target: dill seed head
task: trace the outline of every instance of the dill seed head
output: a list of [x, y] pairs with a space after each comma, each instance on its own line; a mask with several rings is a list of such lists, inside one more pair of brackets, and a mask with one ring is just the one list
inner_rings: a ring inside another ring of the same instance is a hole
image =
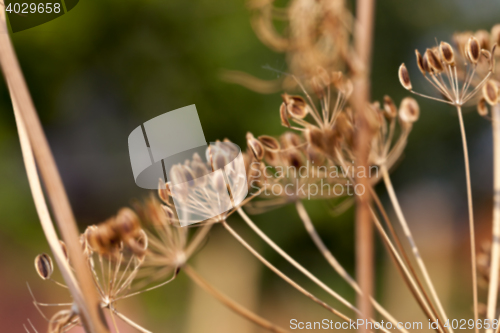
[[408, 90], [412, 90], [412, 86], [409, 75], [408, 71], [404, 63], [399, 67], [399, 71], [398, 74], [400, 82], [404, 88]]
[[488, 108], [486, 104], [486, 101], [484, 97], [481, 97], [477, 105], [477, 110], [480, 116], [484, 117], [488, 115]]
[[440, 53], [442, 58], [448, 65], [453, 66], [455, 65], [455, 58], [454, 51], [450, 44], [442, 41], [440, 44]]
[[478, 61], [481, 53], [481, 48], [478, 40], [474, 37], [470, 37], [467, 43], [466, 48], [466, 54], [471, 63], [476, 64], [477, 64]]
[[39, 255], [35, 258], [34, 264], [35, 262], [35, 268], [39, 276], [44, 280], [49, 279], [51, 276], [54, 270], [53, 264], [52, 260], [50, 256], [44, 253]]
[[490, 80], [483, 86], [482, 90], [484, 99], [489, 103], [487, 104], [493, 105], [497, 104], [498, 100], [498, 87], [497, 85], [494, 81]]
[[280, 145], [277, 139], [273, 137], [265, 135], [261, 135], [263, 136], [259, 136], [258, 139], [262, 144], [265, 148], [266, 152], [276, 152], [280, 150]]
[[419, 106], [415, 99], [414, 99], [410, 97], [405, 97], [402, 101], [400, 105], [399, 112], [399, 118], [402, 122], [404, 124], [411, 124], [418, 120], [420, 112]]
[[248, 132], [246, 136], [248, 146], [252, 152], [254, 157], [259, 161], [263, 159], [265, 151], [265, 149], [261, 142], [254, 137], [252, 133]]

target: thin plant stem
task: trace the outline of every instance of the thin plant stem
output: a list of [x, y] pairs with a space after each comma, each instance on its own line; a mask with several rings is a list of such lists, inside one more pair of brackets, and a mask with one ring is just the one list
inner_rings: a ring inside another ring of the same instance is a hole
[[[431, 279], [419, 250], [414, 240], [413, 236], [403, 213], [390, 178], [387, 168], [382, 164], [381, 169], [382, 176], [392, 204], [404, 233], [407, 238], [415, 258], [434, 301], [439, 311], [445, 322], [449, 319], [448, 318], [441, 303]], [[453, 333], [452, 327], [447, 328]]]
[[[496, 104], [492, 109], [493, 146], [493, 212], [492, 235], [491, 262], [487, 307], [487, 313], [486, 317], [492, 321], [496, 314], [499, 278], [500, 262], [500, 105]], [[494, 330], [493, 329], [489, 329], [485, 332], [490, 333]]]
[[81, 298], [81, 290], [66, 259], [61, 246], [46, 203], [37, 170], [36, 165], [24, 122], [18, 110], [16, 101], [14, 99], [13, 104], [14, 113], [20, 141], [21, 149], [29, 183], [32, 194], [41, 225], [57, 264], [65, 281], [75, 300]]
[[[104, 333], [109, 331], [99, 304], [99, 296], [93, 284], [91, 272], [85, 261], [79, 242], [79, 232], [56, 165], [25, 81], [12, 44], [7, 28], [5, 11], [0, 12], [0, 64], [5, 78], [8, 83], [12, 101], [16, 103], [20, 116], [24, 122], [27, 134], [44, 183], [45, 188], [63, 239], [67, 246], [68, 254], [72, 261], [81, 292], [78, 291], [73, 280], [66, 280], [68, 284], [72, 285], [71, 290], [79, 311], [81, 321], [87, 332], [96, 333]], [[64, 276], [68, 278], [69, 274], [67, 272]]]
[[[317, 232], [304, 206], [301, 201], [296, 201], [296, 207], [299, 215], [309, 235], [323, 256], [332, 267], [358, 294], [362, 293], [360, 287], [338, 261], [326, 246]], [[395, 318], [390, 315], [373, 297], [370, 297], [371, 302], [376, 310], [388, 320], [396, 327], [398, 322]], [[401, 328], [400, 332], [409, 332], [405, 329]]]
[[[354, 49], [358, 66], [354, 71], [353, 82], [354, 89], [351, 98], [356, 120], [355, 143], [356, 166], [368, 170], [368, 158], [370, 151], [370, 131], [366, 116], [366, 106], [370, 100], [370, 82], [371, 60], [375, 5], [375, 0], [356, 0], [356, 22], [353, 39], [354, 43]], [[373, 316], [373, 311], [370, 300], [374, 287], [374, 258], [373, 229], [370, 213], [370, 195], [367, 190], [362, 195], [356, 196], [356, 230], [355, 235], [356, 257], [356, 277], [363, 294], [357, 295], [357, 305], [361, 313], [361, 318], [367, 320]], [[369, 179], [365, 178], [358, 181], [365, 189], [371, 185]], [[366, 332], [364, 326], [359, 332]]]
[[345, 306], [359, 314], [360, 314], [359, 310], [354, 306], [342, 297], [321, 281], [314, 275], [292, 258], [257, 227], [249, 217], [245, 213], [241, 207], [237, 211], [250, 228], [262, 239], [292, 265], [306, 276], [321, 288], [340, 302]]
[[140, 332], [145, 333], [152, 333], [152, 332], [142, 327], [136, 323], [131, 320], [127, 317], [119, 312], [115, 309], [114, 308], [110, 308], [110, 312], [111, 311], [123, 321], [129, 325], [136, 329]]
[[219, 301], [231, 310], [241, 316], [263, 328], [272, 332], [279, 333], [287, 333], [290, 332], [274, 324], [252, 312], [226, 296], [209, 283], [204, 279], [192, 268], [188, 265], [185, 265], [183, 268], [184, 273], [197, 285]]
[[[417, 300], [423, 311], [427, 313], [426, 306], [430, 307], [433, 318], [438, 319], [438, 323], [441, 331], [445, 331], [443, 325], [435, 308], [415, 271], [415, 270], [397, 234], [394, 229], [390, 220], [378, 196], [371, 185], [369, 188], [372, 198], [383, 217], [387, 227], [396, 244], [397, 249], [399, 250], [404, 260], [402, 263], [407, 266], [412, 275], [407, 278], [404, 274], [405, 270], [399, 268], [399, 270], [405, 280], [409, 288], [412, 292]], [[414, 290], [412, 284], [408, 281], [414, 279], [419, 288]], [[426, 301], [421, 301], [416, 292], [421, 292]], [[339, 154], [340, 165], [345, 168], [345, 163]], [[353, 178], [349, 176], [349, 178], [353, 183], [357, 183]], [[395, 246], [391, 244], [387, 246], [389, 250]], [[390, 241], [390, 237], [386, 239]], [[373, 214], [374, 214], [373, 209], [371, 209]], [[397, 259], [395, 264], [398, 264]]]
[[[251, 219], [247, 216], [241, 207], [237, 209], [237, 211], [251, 229], [263, 240], [270, 246], [279, 254], [292, 265], [306, 276], [317, 285], [344, 305], [356, 313], [356, 314], [361, 315], [361, 313], [358, 308], [357, 308], [334, 291], [296, 261], [283, 250], [255, 225]], [[367, 321], [375, 322], [372, 318], [368, 318]], [[385, 329], [381, 328], [382, 331], [388, 331]]]
[[230, 234], [248, 250], [260, 261], [267, 267], [285, 281], [300, 292], [315, 302], [334, 314], [343, 320], [348, 321], [353, 320], [341, 312], [335, 309], [312, 294], [299, 285], [269, 262], [261, 255], [250, 245], [235, 231], [230, 227], [226, 221], [221, 221], [222, 224]]
[[[411, 275], [401, 257], [392, 243], [379, 221], [373, 210], [371, 211], [373, 220], [381, 236], [384, 243], [388, 248], [389, 252], [391, 256], [395, 262], [397, 267], [415, 298], [429, 319], [435, 322], [436, 318], [428, 304], [426, 303], [421, 291], [418, 287], [414, 279]], [[440, 324], [435, 331], [442, 333], [444, 332]]]
[[[465, 169], [466, 173], [466, 180], [468, 203], [469, 217], [470, 239], [471, 256], [472, 276], [473, 299], [474, 315], [474, 319], [477, 324], [478, 318], [478, 295], [476, 254], [475, 239], [475, 233], [474, 220], [473, 207], [471, 185], [469, 160], [466, 136], [461, 108], [460, 106], [457, 106], [457, 110], [459, 121], [461, 133], [463, 148]], [[475, 332], [478, 333], [479, 331], [477, 325], [473, 325], [475, 326]]]

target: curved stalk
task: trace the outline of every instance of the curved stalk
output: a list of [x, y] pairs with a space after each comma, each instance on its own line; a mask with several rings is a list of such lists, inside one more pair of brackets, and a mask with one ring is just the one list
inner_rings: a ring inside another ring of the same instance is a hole
[[188, 265], [183, 266], [183, 271], [187, 274], [190, 279], [200, 287], [219, 301], [231, 310], [237, 314], [253, 322], [259, 326], [272, 332], [279, 333], [288, 333], [288, 331], [276, 325], [257, 315], [251, 311], [245, 308], [225, 295], [215, 288], [198, 274], [197, 272]]

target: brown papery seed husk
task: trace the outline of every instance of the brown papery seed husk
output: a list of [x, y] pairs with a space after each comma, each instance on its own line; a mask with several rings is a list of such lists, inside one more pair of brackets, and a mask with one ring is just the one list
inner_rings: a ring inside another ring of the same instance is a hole
[[483, 117], [488, 115], [488, 108], [486, 104], [486, 101], [484, 97], [481, 97], [477, 105], [477, 110], [479, 114], [479, 115], [483, 116]]
[[466, 50], [466, 54], [467, 54], [470, 61], [474, 64], [478, 62], [480, 54], [480, 50], [481, 50], [479, 42], [475, 37], [470, 37], [467, 43]]
[[293, 117], [301, 119], [305, 118], [308, 112], [308, 108], [307, 104], [304, 99], [300, 96], [288, 96], [287, 101], [288, 99], [287, 105], [287, 109], [290, 115]]
[[417, 62], [418, 67], [422, 74], [425, 76], [427, 71], [424, 66], [424, 60], [422, 56], [418, 50], [416, 49], [415, 51]]
[[498, 100], [498, 88], [496, 84], [492, 81], [490, 80], [483, 86], [482, 90], [484, 99], [489, 103], [487, 104], [493, 105], [497, 104]]
[[252, 136], [252, 137], [247, 140], [248, 147], [250, 148], [255, 158], [260, 161], [263, 158], [265, 150], [263, 146], [260, 141], [259, 141]]
[[398, 75], [400, 82], [404, 88], [408, 90], [412, 90], [412, 85], [410, 79], [409, 74], [406, 67], [404, 63], [400, 66], [398, 73]]
[[492, 27], [490, 37], [491, 35], [491, 40], [492, 44], [500, 44], [500, 24], [497, 24]]
[[289, 121], [288, 118], [287, 106], [286, 106], [285, 102], [283, 102], [280, 107], [280, 116], [282, 125], [286, 127], [290, 127], [291, 126]]
[[433, 71], [438, 72], [438, 73], [443, 71], [445, 69], [444, 68], [439, 58], [433, 50], [429, 49], [427, 49], [425, 55], [425, 56], [430, 67]]
[[390, 96], [386, 95], [384, 97], [384, 108], [386, 117], [390, 119], [395, 118], [397, 115], [397, 108]]
[[323, 131], [316, 127], [310, 127], [305, 131], [305, 135], [306, 139], [311, 146], [316, 149], [322, 152], [324, 152], [326, 147], [325, 146]]
[[53, 272], [53, 265], [52, 260], [50, 256], [44, 253], [39, 255], [35, 258], [35, 268], [38, 274], [41, 278], [45, 280], [50, 278]]
[[413, 123], [418, 120], [420, 112], [419, 106], [415, 99], [414, 99], [410, 97], [405, 97], [402, 101], [400, 105], [399, 113], [399, 117], [402, 122], [406, 124], [410, 124]]
[[478, 40], [480, 48], [483, 49], [489, 49], [490, 47], [490, 34], [485, 30], [478, 30], [475, 34], [475, 38]]
[[67, 261], [69, 262], [69, 258], [66, 245], [61, 239], [59, 242], [61, 246], [62, 251]]
[[440, 45], [440, 52], [441, 56], [445, 62], [449, 65], [453, 66], [455, 64], [455, 60], [454, 51], [450, 44], [449, 44], [446, 42], [441, 42]]
[[278, 140], [275, 138], [270, 136], [264, 135], [260, 136], [259, 135], [258, 139], [262, 144], [265, 147], [266, 151], [277, 151], [280, 149], [280, 145]]

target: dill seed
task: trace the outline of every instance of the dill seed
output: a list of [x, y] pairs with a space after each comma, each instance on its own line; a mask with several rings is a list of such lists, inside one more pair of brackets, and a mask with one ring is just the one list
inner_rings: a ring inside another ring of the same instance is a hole
[[496, 84], [494, 82], [490, 80], [483, 87], [483, 95], [484, 99], [489, 103], [487, 104], [493, 105], [497, 104], [498, 100], [498, 88]]
[[52, 274], [54, 269], [52, 260], [50, 256], [44, 253], [39, 255], [35, 258], [35, 268], [38, 274], [42, 279], [46, 280], [50, 278]]
[[408, 90], [412, 90], [412, 86], [409, 75], [408, 71], [404, 63], [400, 66], [399, 70], [399, 74], [398, 72], [399, 79], [403, 87]]

